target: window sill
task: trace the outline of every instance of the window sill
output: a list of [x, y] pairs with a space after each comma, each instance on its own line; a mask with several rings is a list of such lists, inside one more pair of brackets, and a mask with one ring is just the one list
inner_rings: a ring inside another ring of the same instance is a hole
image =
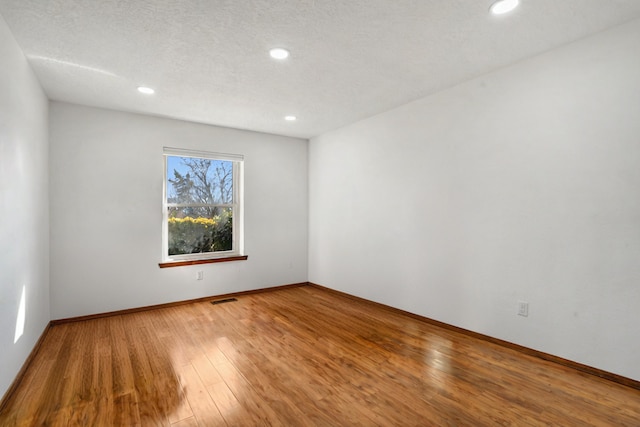
[[203, 259], [198, 259], [179, 261], [173, 261], [163, 262], [159, 263], [159, 267], [162, 268], [175, 267], [193, 265], [214, 263], [236, 261], [245, 260], [249, 259], [247, 255], [243, 255], [239, 256], [233, 256], [217, 258]]

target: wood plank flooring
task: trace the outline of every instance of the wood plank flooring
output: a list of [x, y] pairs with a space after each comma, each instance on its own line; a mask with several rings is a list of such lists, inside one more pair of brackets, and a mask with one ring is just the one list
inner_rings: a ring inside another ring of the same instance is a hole
[[39, 352], [0, 416], [0, 426], [379, 426], [542, 426], [640, 426], [640, 391], [586, 374], [377, 307], [313, 287], [306, 286], [237, 297], [239, 301], [216, 305], [204, 302], [60, 325], [50, 328]]

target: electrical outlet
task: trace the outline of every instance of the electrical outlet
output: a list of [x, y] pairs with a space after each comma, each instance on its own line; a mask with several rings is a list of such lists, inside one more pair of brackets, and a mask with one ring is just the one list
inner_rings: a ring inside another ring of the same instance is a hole
[[197, 271], [196, 280], [203, 280], [204, 276], [204, 275], [203, 271]]
[[529, 303], [527, 302], [519, 301], [518, 304], [518, 310], [517, 314], [524, 317], [528, 317], [529, 305]]

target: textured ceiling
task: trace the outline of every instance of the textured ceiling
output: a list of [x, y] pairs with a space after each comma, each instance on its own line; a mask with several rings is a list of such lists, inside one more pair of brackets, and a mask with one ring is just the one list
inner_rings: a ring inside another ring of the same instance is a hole
[[[513, 14], [497, 17], [487, 13], [492, 0], [62, 0], [0, 0], [0, 11], [51, 99], [291, 136], [311, 137], [356, 121], [640, 16], [640, 0], [521, 0], [521, 5]], [[278, 63], [269, 57], [268, 49], [277, 46], [291, 50], [291, 58]], [[141, 84], [156, 88], [156, 95], [143, 96], [134, 89]], [[298, 116], [296, 123], [282, 120], [287, 113]]]

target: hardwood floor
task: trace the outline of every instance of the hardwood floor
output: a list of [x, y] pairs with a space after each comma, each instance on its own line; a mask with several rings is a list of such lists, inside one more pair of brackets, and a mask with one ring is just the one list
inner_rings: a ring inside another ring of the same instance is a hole
[[237, 297], [238, 301], [215, 305], [204, 302], [60, 325], [50, 328], [39, 352], [0, 416], [0, 426], [244, 426], [263, 425], [286, 426], [486, 426], [505, 425], [530, 426], [640, 426], [640, 391], [586, 374], [380, 308], [313, 287], [307, 286]]

